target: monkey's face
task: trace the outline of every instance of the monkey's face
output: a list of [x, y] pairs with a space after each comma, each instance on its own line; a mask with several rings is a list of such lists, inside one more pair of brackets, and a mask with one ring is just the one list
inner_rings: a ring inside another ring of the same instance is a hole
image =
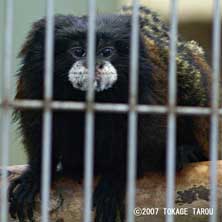
[[[118, 102], [122, 102], [128, 99], [129, 60], [129, 48], [130, 42], [131, 20], [130, 16], [116, 15], [98, 15], [96, 18], [95, 60], [93, 85], [99, 99], [102, 101], [114, 101], [114, 98], [119, 98]], [[59, 15], [55, 16], [54, 63], [54, 98], [70, 99], [77, 98], [75, 93], [78, 93], [78, 96], [83, 95], [88, 88], [89, 82], [89, 77], [88, 56], [89, 52], [87, 52], [88, 46], [88, 20], [87, 16], [78, 17], [74, 16], [67, 16]], [[45, 19], [41, 19], [34, 24], [20, 53], [23, 65], [21, 71], [25, 73], [27, 71], [33, 74], [29, 76], [31, 82], [35, 82], [37, 90], [42, 93], [45, 59], [45, 37], [46, 23]], [[142, 58], [141, 53], [139, 58]]]
[[[120, 87], [120, 86], [123, 81], [124, 85], [128, 85], [126, 81], [124, 82], [123, 79], [127, 79], [129, 63], [129, 38], [130, 34], [129, 27], [130, 20], [128, 17], [120, 16], [102, 16], [98, 16], [96, 22], [96, 34], [95, 49], [94, 53], [95, 57], [95, 64], [93, 68], [94, 74], [93, 85], [96, 92], [100, 95], [105, 94], [99, 92], [110, 92]], [[89, 80], [89, 75], [88, 58], [89, 52], [87, 51], [88, 47], [87, 34], [88, 36], [88, 21], [87, 17], [56, 17], [56, 42], [55, 46], [56, 52], [55, 70], [58, 74], [58, 76], [62, 75], [75, 90], [84, 91], [88, 90]]]
[[[113, 87], [113, 83], [114, 85], [118, 78], [118, 74], [116, 69], [112, 63], [111, 64], [112, 58], [116, 56], [116, 52], [115, 48], [111, 46], [107, 46], [100, 49], [96, 52], [93, 84], [95, 91], [99, 92]], [[87, 62], [87, 51], [84, 47], [78, 46], [71, 48], [69, 51], [71, 55], [74, 59], [75, 61], [70, 69], [68, 73], [68, 78], [74, 88], [84, 91], [87, 90], [89, 82], [89, 72]]]

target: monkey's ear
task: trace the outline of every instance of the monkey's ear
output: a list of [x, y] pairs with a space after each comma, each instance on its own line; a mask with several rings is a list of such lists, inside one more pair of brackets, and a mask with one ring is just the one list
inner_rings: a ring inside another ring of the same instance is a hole
[[42, 49], [44, 47], [45, 33], [45, 29], [46, 19], [44, 18], [41, 19], [33, 23], [32, 27], [28, 34], [24, 43], [18, 55], [18, 57], [25, 57], [29, 52]]
[[[46, 19], [45, 17], [33, 23], [32, 27], [26, 38], [26, 40], [23, 45], [18, 55], [18, 57], [19, 57], [23, 58], [27, 56], [31, 56], [32, 57], [33, 55], [37, 56], [41, 55], [44, 50], [45, 41], [46, 23]], [[56, 35], [62, 32], [63, 34], [63, 30], [70, 26], [74, 26], [75, 24], [75, 19], [73, 18], [79, 19], [79, 17], [77, 17], [66, 15], [57, 14], [54, 16], [55, 28], [54, 26], [55, 35]]]

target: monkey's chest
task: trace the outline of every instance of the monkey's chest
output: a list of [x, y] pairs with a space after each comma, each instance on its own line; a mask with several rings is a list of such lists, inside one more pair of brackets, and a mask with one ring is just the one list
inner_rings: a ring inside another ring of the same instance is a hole
[[[93, 133], [94, 163], [95, 169], [99, 171], [109, 168], [112, 168], [115, 162], [123, 163], [126, 157], [127, 137], [127, 120], [125, 116], [121, 115], [113, 115], [104, 114], [95, 116], [94, 128], [91, 133]], [[61, 133], [57, 133], [57, 137], [59, 137], [60, 144], [59, 147], [63, 164], [65, 166], [68, 168], [77, 169], [83, 169], [85, 146], [88, 138], [86, 137], [85, 132], [86, 123], [85, 122], [85, 115], [81, 115], [77, 116], [73, 116], [67, 121], [63, 121], [63, 126], [56, 129]]]

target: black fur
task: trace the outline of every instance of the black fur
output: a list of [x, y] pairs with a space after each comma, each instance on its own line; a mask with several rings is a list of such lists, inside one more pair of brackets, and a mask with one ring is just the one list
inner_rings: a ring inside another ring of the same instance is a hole
[[[95, 139], [94, 174], [101, 177], [94, 196], [94, 205], [96, 209], [96, 221], [103, 222], [114, 222], [119, 210], [123, 221], [124, 216], [124, 202], [126, 178], [127, 136], [128, 119], [127, 114], [103, 113], [95, 113]], [[42, 140], [42, 111], [17, 110], [16, 115], [19, 121], [25, 147], [28, 157], [29, 169], [19, 178], [11, 184], [9, 196], [11, 216], [19, 218], [20, 222], [24, 221], [26, 216], [32, 221], [33, 213], [33, 203], [35, 194], [40, 191]], [[95, 94], [96, 102], [128, 103], [129, 66], [131, 17], [127, 15], [99, 15], [97, 19], [96, 38], [97, 51], [102, 46], [115, 46], [116, 52], [110, 61], [118, 71], [118, 79], [112, 88]], [[53, 99], [64, 101], [85, 101], [85, 93], [74, 88], [68, 80], [68, 72], [74, 62], [74, 58], [69, 54], [69, 49], [76, 45], [86, 46], [88, 25], [86, 17], [64, 16], [60, 15], [55, 17], [55, 37]], [[52, 143], [52, 171], [53, 179], [56, 172], [56, 166], [61, 161], [64, 175], [82, 178], [83, 173], [85, 113], [78, 111], [54, 111], [52, 128], [53, 132]], [[17, 99], [43, 99], [44, 53], [45, 25], [45, 18], [35, 23], [21, 51], [22, 65], [18, 75]], [[166, 115], [140, 115], [138, 121], [138, 160], [137, 175], [141, 177], [146, 170], [165, 170], [166, 138]], [[146, 49], [142, 36], [140, 34], [139, 61], [139, 90], [138, 103], [143, 104], [158, 104], [158, 97], [153, 89], [154, 85], [152, 62]], [[192, 125], [188, 117], [179, 127], [177, 146], [177, 164], [179, 170], [185, 162], [203, 160], [201, 153], [196, 151], [195, 146], [199, 147], [192, 134]], [[179, 136], [181, 131], [188, 136]]]

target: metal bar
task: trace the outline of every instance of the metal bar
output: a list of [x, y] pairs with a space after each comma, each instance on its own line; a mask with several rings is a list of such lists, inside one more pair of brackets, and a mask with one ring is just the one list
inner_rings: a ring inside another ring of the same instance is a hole
[[[85, 110], [86, 106], [85, 102], [65, 101], [67, 102], [61, 101], [51, 101], [53, 102], [48, 102], [47, 105], [48, 106], [53, 110], [65, 110], [69, 111], [74, 110]], [[92, 106], [95, 111], [125, 113], [129, 111], [129, 107], [128, 104], [114, 103], [116, 104], [110, 103], [94, 103]], [[40, 100], [15, 100], [11, 101], [7, 101], [8, 105], [12, 108], [23, 109], [42, 109], [45, 105], [44, 106], [44, 101]], [[175, 107], [175, 109], [176, 114], [193, 115], [209, 115], [212, 113], [211, 108], [201, 107], [186, 107], [179, 106]], [[165, 106], [161, 105], [136, 105], [136, 109], [138, 113], [148, 114], [151, 113], [164, 114], [168, 112], [169, 108]], [[2, 102], [1, 104], [0, 102], [0, 107], [6, 106], [4, 102]], [[219, 114], [222, 115], [222, 109], [219, 109]]]
[[94, 112], [93, 108], [94, 96], [94, 91], [93, 84], [95, 68], [95, 43], [96, 37], [95, 33], [96, 25], [96, 0], [89, 0], [88, 3], [88, 34], [87, 36], [88, 46], [87, 50], [88, 54], [87, 60], [89, 84], [86, 97], [86, 110], [85, 141], [84, 164], [84, 210], [83, 221], [88, 222], [92, 221], [91, 215], [92, 203], [92, 194], [93, 172], [93, 168], [94, 164], [93, 162], [94, 152], [93, 148], [94, 140]]
[[9, 109], [6, 109], [2, 111], [1, 120], [2, 118], [1, 125], [1, 131], [2, 157], [2, 180], [1, 199], [1, 221], [6, 222], [8, 221], [8, 205], [7, 196], [8, 178], [7, 180], [8, 174], [6, 168], [7, 168], [9, 159], [9, 144], [10, 124], [10, 113]]
[[136, 109], [138, 89], [138, 65], [139, 43], [139, 0], [133, 0], [133, 6], [131, 26], [130, 59], [130, 72], [129, 95], [129, 101], [128, 132], [128, 163], [127, 170], [128, 168], [127, 175], [127, 205], [126, 217], [128, 222], [134, 222], [135, 220], [133, 213], [135, 207], [136, 179], [136, 174], [137, 162], [136, 158], [137, 154], [137, 136], [138, 114]]
[[41, 186], [42, 186], [41, 196], [42, 202], [41, 206], [42, 222], [49, 222], [49, 199], [50, 195], [51, 173], [51, 151], [52, 131], [51, 127], [52, 123], [52, 112], [51, 108], [47, 105], [48, 101], [51, 101], [53, 93], [53, 66], [54, 44], [54, 0], [47, 0], [46, 15], [46, 30], [45, 43], [46, 41], [45, 48], [45, 58], [46, 58], [45, 62], [44, 85], [44, 96], [45, 104], [43, 112], [43, 130], [42, 153], [42, 182]]
[[217, 222], [217, 205], [218, 207], [217, 200], [217, 165], [218, 155], [219, 133], [219, 96], [220, 68], [220, 58], [221, 42], [221, 38], [220, 34], [221, 30], [221, 25], [220, 18], [221, 20], [220, 9], [220, 0], [214, 0], [214, 7], [213, 30], [213, 40], [212, 44], [213, 46], [212, 65], [213, 71], [212, 80], [213, 78], [212, 85], [212, 93], [211, 91], [212, 100], [211, 109], [212, 107], [211, 120], [210, 143], [210, 158], [211, 162], [210, 175], [210, 183], [211, 187], [210, 192], [210, 207], [214, 209], [214, 213], [210, 216], [209, 221], [212, 222]]
[[[14, 101], [9, 101], [8, 104], [11, 108], [22, 109], [42, 109], [44, 106], [44, 102], [40, 100], [12, 100]], [[53, 102], [47, 104], [49, 105], [51, 109], [56, 110], [85, 110], [86, 106], [84, 102], [74, 102], [53, 101]], [[114, 104], [110, 103], [94, 103], [94, 104], [93, 108], [97, 111], [118, 112], [128, 112], [129, 108], [129, 106], [125, 104], [121, 104], [117, 103]], [[179, 114], [196, 115], [207, 115], [211, 114], [211, 110], [210, 108], [200, 107], [183, 107], [177, 106], [179, 107], [175, 107], [175, 112]], [[168, 107], [160, 105], [137, 105], [136, 108], [137, 112], [142, 113], [158, 113], [163, 114], [168, 112]], [[220, 109], [218, 114], [222, 115], [222, 110]], [[0, 108], [4, 106], [3, 102], [0, 106]]]
[[[177, 29], [178, 23], [177, 8], [178, 4], [177, 0], [171, 0], [171, 16], [170, 39], [170, 46], [169, 69], [169, 83], [168, 81], [169, 89], [168, 93], [169, 103], [168, 123], [167, 140], [167, 153], [166, 176], [167, 180], [166, 197], [166, 208], [173, 208], [174, 204], [175, 176], [175, 157], [176, 135], [176, 114], [175, 110], [176, 102], [177, 84], [176, 67], [177, 43]], [[166, 222], [173, 222], [174, 220], [173, 215], [166, 215]]]
[[[0, 204], [1, 211], [1, 215], [0, 217], [2, 222], [7, 222], [8, 220], [8, 202], [7, 198], [8, 176], [7, 169], [9, 157], [9, 148], [10, 126], [10, 109], [6, 102], [5, 102], [5, 106], [2, 107], [1, 126], [1, 137], [2, 159], [2, 177], [1, 200], [1, 206]], [[13, 14], [14, 4], [13, 0], [10, 0], [6, 1], [6, 14], [5, 27], [5, 31], [4, 42], [5, 40], [4, 49], [4, 61], [3, 82], [2, 86], [3, 88], [3, 92], [2, 96], [4, 101], [8, 101], [10, 96], [10, 82], [12, 62], [12, 48], [13, 22], [13, 18], [14, 18]]]
[[211, 109], [210, 108], [198, 107], [181, 107], [177, 106], [176, 108], [176, 112], [177, 114], [192, 115], [209, 115], [211, 113]]

